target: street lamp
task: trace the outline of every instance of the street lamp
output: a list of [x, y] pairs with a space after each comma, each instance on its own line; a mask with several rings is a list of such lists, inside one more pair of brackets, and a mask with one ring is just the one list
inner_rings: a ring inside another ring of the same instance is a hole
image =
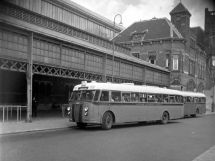
[[112, 41], [113, 45], [112, 43], [113, 51], [113, 55], [112, 59], [113, 57], [112, 62], [112, 82], [114, 82], [114, 58], [115, 44], [114, 40], [115, 36], [115, 28], [116, 22], [115, 24], [116, 18], [117, 17], [121, 18], [120, 19], [120, 21], [119, 25], [122, 25], [122, 15], [120, 14], [116, 14], [114, 17], [114, 27], [113, 25], [114, 28]]

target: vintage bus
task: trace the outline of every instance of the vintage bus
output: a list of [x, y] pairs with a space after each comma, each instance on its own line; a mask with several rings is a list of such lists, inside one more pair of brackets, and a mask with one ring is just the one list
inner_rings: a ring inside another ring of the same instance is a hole
[[184, 102], [184, 116], [187, 117], [191, 117], [189, 116], [195, 117], [196, 115], [203, 114], [206, 112], [206, 96], [202, 93], [191, 92], [187, 92], [183, 91], [182, 93]]
[[76, 86], [75, 86], [69, 102], [69, 106], [68, 109], [70, 113], [69, 116], [70, 121], [76, 122], [78, 127], [83, 127], [89, 124], [97, 124], [101, 125], [103, 129], [110, 129], [113, 124], [121, 123], [138, 122], [159, 120], [161, 123], [166, 124], [171, 119], [176, 119], [184, 117], [183, 98], [180, 91], [150, 86], [140, 85], [135, 85], [131, 83], [127, 83], [115, 84], [113, 83], [83, 82]]

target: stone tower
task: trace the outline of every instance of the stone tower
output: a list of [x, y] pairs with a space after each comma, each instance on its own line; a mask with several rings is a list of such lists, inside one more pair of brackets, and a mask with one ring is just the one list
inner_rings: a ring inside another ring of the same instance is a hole
[[186, 44], [186, 48], [189, 49], [190, 39], [190, 19], [191, 15], [187, 8], [180, 2], [170, 13], [171, 17], [171, 21], [182, 35], [186, 40], [187, 41]]

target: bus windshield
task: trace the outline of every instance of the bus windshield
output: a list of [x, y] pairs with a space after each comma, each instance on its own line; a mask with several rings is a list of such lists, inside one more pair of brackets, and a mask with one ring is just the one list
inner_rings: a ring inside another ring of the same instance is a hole
[[96, 90], [82, 90], [78, 91], [73, 91], [71, 96], [70, 101], [93, 101], [93, 99], [96, 93]]

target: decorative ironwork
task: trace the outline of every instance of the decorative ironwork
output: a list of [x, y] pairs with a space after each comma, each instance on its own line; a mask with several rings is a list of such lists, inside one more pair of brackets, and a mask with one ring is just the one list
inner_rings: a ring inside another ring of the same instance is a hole
[[[95, 73], [89, 73], [81, 71], [71, 70], [73, 69], [68, 69], [57, 67], [44, 65], [38, 64], [33, 64], [33, 72], [34, 74], [38, 74], [52, 76], [76, 79], [92, 81], [92, 80], [101, 82], [102, 80], [102, 75]], [[0, 69], [3, 70], [15, 71], [22, 72], [26, 72], [27, 70], [27, 62], [23, 62], [19, 61], [11, 60], [3, 58], [0, 58]]]
[[53, 76], [68, 78], [73, 79], [87, 80], [92, 81], [92, 80], [97, 81], [102, 81], [102, 75], [101, 75], [94, 73], [88, 73], [80, 71], [76, 71], [71, 69], [66, 69], [58, 67], [54, 67], [48, 66], [37, 64], [33, 64], [33, 73], [38, 74]]
[[[90, 73], [82, 71], [77, 71], [72, 69], [68, 69], [59, 67], [50, 66], [39, 64], [34, 63], [33, 66], [33, 74], [47, 75], [50, 76], [61, 77], [65, 78], [82, 80], [93, 81], [102, 82], [103, 80], [103, 75], [95, 73]], [[5, 70], [21, 72], [26, 72], [27, 70], [27, 62], [24, 62], [16, 60], [11, 60], [4, 58], [0, 58], [0, 70]], [[130, 80], [122, 78], [114, 77], [113, 82], [118, 83], [132, 83], [141, 85], [145, 82], [136, 81], [134, 80]], [[106, 82], [112, 82], [112, 77], [110, 76], [106, 76]], [[157, 84], [152, 84], [152, 82], [146, 82], [146, 84], [153, 85], [159, 85]], [[160, 84], [160, 86], [165, 86], [164, 84]]]
[[27, 63], [25, 62], [10, 60], [2, 58], [0, 58], [0, 69], [5, 70], [15, 71], [22, 72], [26, 72], [27, 70]]
[[126, 80], [128, 79], [114, 77], [113, 80], [111, 76], [107, 76], [106, 78], [106, 82], [112, 82], [112, 79], [114, 83], [129, 83], [142, 84], [142, 82], [136, 82], [135, 80], [135, 82], [132, 80]]

